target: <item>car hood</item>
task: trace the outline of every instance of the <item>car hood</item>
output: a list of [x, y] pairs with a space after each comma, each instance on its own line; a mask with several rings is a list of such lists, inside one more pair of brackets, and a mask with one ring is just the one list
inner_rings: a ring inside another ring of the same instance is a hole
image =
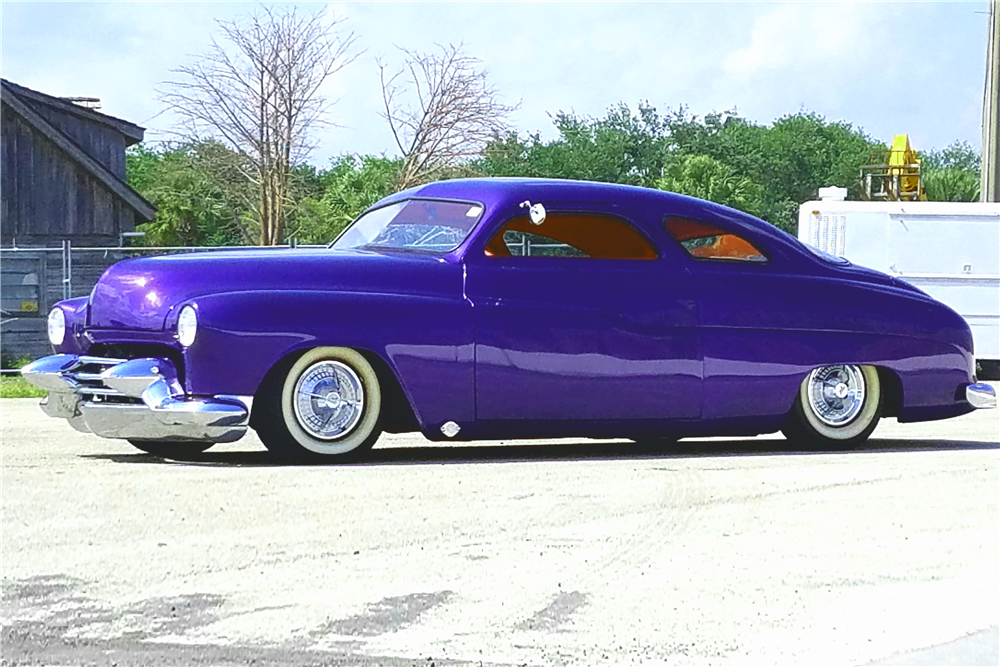
[[275, 250], [222, 251], [168, 255], [133, 259], [117, 263], [104, 273], [91, 294], [87, 326], [95, 328], [163, 330], [169, 313], [200, 296], [222, 293], [267, 290], [318, 290], [385, 293], [439, 294], [450, 288], [458, 294], [462, 286], [453, 279], [462, 273], [440, 256], [414, 253], [385, 253], [354, 251], [273, 249]]

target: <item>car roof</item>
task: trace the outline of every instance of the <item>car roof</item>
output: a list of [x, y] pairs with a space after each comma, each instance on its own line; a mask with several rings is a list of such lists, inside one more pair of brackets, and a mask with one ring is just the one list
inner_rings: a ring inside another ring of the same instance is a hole
[[762, 241], [772, 250], [783, 249], [783, 254], [803, 260], [812, 260], [810, 255], [796, 238], [771, 224], [744, 212], [719, 204], [677, 193], [636, 186], [564, 179], [487, 177], [443, 180], [412, 188], [393, 194], [377, 203], [372, 208], [411, 198], [431, 198], [452, 199], [482, 203], [490, 210], [509, 210], [527, 199], [533, 203], [560, 202], [589, 202], [626, 206], [636, 211], [643, 219], [634, 221], [645, 227], [655, 226], [659, 230], [663, 214], [689, 217], [736, 231], [741, 228], [750, 232], [749, 237]]
[[399, 192], [381, 201], [379, 205], [410, 198], [439, 198], [464, 200], [481, 202], [491, 209], [512, 207], [527, 199], [533, 202], [562, 201], [597, 202], [635, 206], [641, 209], [654, 208], [661, 211], [665, 209], [679, 216], [689, 215], [709, 221], [726, 221], [747, 227], [769, 236], [778, 230], [768, 223], [741, 211], [696, 198], [671, 192], [636, 186], [564, 179], [487, 177], [489, 178], [469, 178], [438, 181]]

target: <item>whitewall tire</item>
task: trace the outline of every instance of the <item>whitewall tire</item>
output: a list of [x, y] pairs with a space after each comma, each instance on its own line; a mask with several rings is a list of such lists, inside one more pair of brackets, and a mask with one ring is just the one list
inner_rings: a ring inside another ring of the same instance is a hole
[[833, 448], [854, 446], [863, 443], [872, 433], [880, 420], [883, 398], [877, 369], [871, 366], [847, 365], [836, 365], [814, 369], [803, 379], [792, 410], [782, 430], [789, 440], [816, 446], [825, 446]]
[[280, 455], [298, 458], [318, 458], [343, 459], [356, 457], [370, 449], [381, 434], [380, 422], [382, 395], [376, 372], [364, 356], [352, 349], [339, 347], [321, 347], [311, 349], [295, 360], [284, 374], [262, 391], [261, 413], [254, 425], [262, 441], [269, 450]]

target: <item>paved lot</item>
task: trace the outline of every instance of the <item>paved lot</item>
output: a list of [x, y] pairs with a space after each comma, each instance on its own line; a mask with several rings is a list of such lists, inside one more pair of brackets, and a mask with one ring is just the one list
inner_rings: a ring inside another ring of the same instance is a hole
[[788, 452], [782, 438], [685, 441], [673, 452], [647, 454], [620, 443], [578, 441], [439, 447], [413, 437], [385, 437], [368, 465], [273, 467], [255, 437], [211, 450], [198, 462], [161, 461], [119, 443], [73, 432], [65, 423], [43, 417], [32, 400], [3, 400], [2, 409], [2, 490], [3, 658], [10, 664], [445, 664], [449, 663], [562, 664], [930, 663], [997, 664], [1000, 611], [1000, 424], [996, 410], [921, 426], [884, 422], [866, 448], [853, 453]]

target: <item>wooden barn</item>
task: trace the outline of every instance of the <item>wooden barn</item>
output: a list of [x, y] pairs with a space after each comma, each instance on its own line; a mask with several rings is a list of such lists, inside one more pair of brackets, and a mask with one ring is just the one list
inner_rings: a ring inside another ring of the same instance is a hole
[[119, 246], [122, 233], [134, 231], [135, 225], [152, 219], [156, 209], [125, 183], [125, 148], [143, 140], [144, 127], [2, 80], [2, 116], [0, 123], [0, 235], [3, 245], [58, 246], [62, 240], [70, 240], [74, 246]]
[[44, 318], [54, 303], [68, 296], [87, 295], [104, 269], [121, 256], [113, 252], [41, 250], [62, 247], [67, 241], [73, 248], [121, 246], [124, 234], [134, 232], [136, 225], [152, 220], [156, 209], [125, 183], [125, 148], [143, 140], [144, 128], [64, 99], [41, 93], [0, 79], [0, 244], [0, 309], [2, 313], [2, 345], [5, 359], [43, 354], [48, 350]]

